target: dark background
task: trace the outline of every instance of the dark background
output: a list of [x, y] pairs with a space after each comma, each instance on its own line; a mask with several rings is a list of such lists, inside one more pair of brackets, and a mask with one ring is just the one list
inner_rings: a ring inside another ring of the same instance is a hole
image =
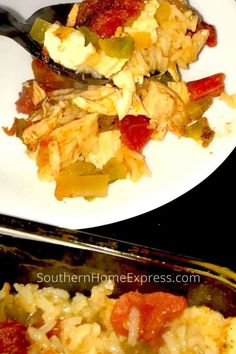
[[166, 205], [146, 214], [121, 222], [96, 228], [88, 229], [86, 231], [105, 236], [121, 240], [138, 243], [142, 245], [149, 246], [176, 253], [196, 257], [230, 267], [236, 270], [236, 248], [235, 244], [236, 228], [236, 210], [235, 206], [236, 188], [236, 148], [222, 165], [211, 175], [199, 185], [184, 195]]

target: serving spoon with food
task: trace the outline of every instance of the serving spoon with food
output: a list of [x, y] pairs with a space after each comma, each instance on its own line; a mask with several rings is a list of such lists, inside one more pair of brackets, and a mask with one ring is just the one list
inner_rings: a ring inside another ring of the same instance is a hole
[[38, 18], [51, 23], [57, 21], [64, 25], [66, 25], [67, 17], [74, 3], [63, 4], [53, 5], [42, 8], [38, 10], [34, 13], [25, 21], [18, 19], [6, 9], [0, 7], [0, 35], [5, 36], [12, 39], [20, 45], [33, 56], [47, 64], [47, 66], [54, 70], [58, 74], [62, 75], [67, 76], [76, 80], [84, 83], [92, 81], [93, 84], [102, 84], [109, 80], [104, 78], [100, 79], [95, 79], [89, 74], [80, 73], [76, 71], [67, 68], [55, 62], [50, 58], [46, 57], [39, 43], [33, 40], [30, 35], [30, 32], [35, 21]]

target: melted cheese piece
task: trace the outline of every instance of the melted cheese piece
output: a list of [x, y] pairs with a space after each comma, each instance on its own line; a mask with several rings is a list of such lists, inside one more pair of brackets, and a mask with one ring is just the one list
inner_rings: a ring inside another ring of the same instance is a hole
[[45, 38], [44, 45], [48, 51], [49, 55], [55, 62], [60, 64], [70, 69], [74, 70], [78, 70], [79, 65], [85, 62], [90, 56], [96, 52], [94, 46], [90, 43], [85, 47], [85, 38], [83, 34], [79, 30], [71, 29], [71, 33], [64, 38], [60, 38], [55, 32], [62, 27], [55, 23], [51, 25], [49, 29], [45, 33]]

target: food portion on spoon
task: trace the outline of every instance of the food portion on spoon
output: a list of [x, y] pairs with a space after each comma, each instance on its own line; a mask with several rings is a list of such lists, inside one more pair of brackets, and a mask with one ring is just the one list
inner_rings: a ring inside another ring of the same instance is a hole
[[[95, 77], [101, 78], [102, 77], [110, 78], [122, 70], [125, 65], [130, 59], [135, 48], [135, 43], [134, 39], [129, 33], [129, 26], [124, 26], [128, 20], [135, 22], [141, 15], [144, 26], [150, 22], [149, 27], [152, 26], [154, 31], [158, 24], [154, 18], [158, 2], [154, 1], [147, 4], [149, 13], [148, 16], [142, 16], [142, 9], [146, 14], [143, 0], [138, 0], [130, 2], [119, 1], [113, 2], [106, 0], [104, 1], [86, 1], [79, 4], [75, 4], [68, 15], [67, 26], [63, 26], [59, 23], [55, 23], [51, 24], [41, 20], [37, 19], [30, 33], [32, 38], [41, 44], [48, 56], [56, 62], [70, 69], [83, 73], [90, 73]], [[146, 37], [150, 35], [147, 27]], [[144, 47], [150, 44], [144, 43]]]
[[[134, 0], [118, 0], [114, 1], [106, 0], [86, 0], [79, 4], [74, 4], [68, 16], [66, 26], [62, 25], [58, 22], [50, 23], [37, 18], [30, 32], [31, 37], [42, 45], [45, 58], [50, 58], [67, 68], [80, 73], [89, 74], [96, 78], [105, 78], [119, 81], [119, 72], [122, 78], [131, 74], [134, 83], [142, 83], [144, 78], [158, 73], [162, 75], [168, 72], [175, 81], [179, 80], [178, 68], [185, 68], [189, 63], [194, 62], [209, 37], [209, 27], [215, 36], [213, 26], [204, 27], [199, 16], [182, 1]], [[177, 28], [178, 43], [172, 43], [171, 31], [165, 39], [163, 35], [169, 23], [173, 22], [171, 17], [178, 17], [183, 10], [182, 26], [186, 27]], [[173, 14], [174, 5], [179, 13]], [[184, 32], [189, 35], [184, 37]]]
[[[136, 89], [135, 84], [144, 84], [144, 79], [155, 76], [162, 82], [169, 81], [178, 82], [180, 79], [179, 68], [186, 68], [190, 62], [194, 62], [204, 45], [209, 42], [210, 36], [216, 38], [216, 33], [213, 26], [204, 24], [197, 14], [182, 0], [170, 0], [166, 1], [152, 0], [147, 1], [141, 0], [118, 0], [114, 1], [106, 0], [87, 0], [74, 5], [68, 14], [66, 26], [62, 25], [58, 22], [52, 23], [37, 18], [30, 32], [31, 37], [41, 45], [45, 63], [50, 59], [66, 68], [86, 76], [91, 75], [94, 79], [98, 79], [97, 84], [102, 84], [99, 79], [108, 79], [114, 85], [122, 90], [120, 100], [116, 107], [118, 116], [121, 120], [129, 111]], [[175, 25], [177, 30], [175, 37], [171, 32], [175, 31]]]
[[[17, 103], [18, 112], [29, 114], [28, 118], [16, 119], [12, 129], [5, 131], [10, 135], [17, 135], [27, 147], [28, 153], [35, 158], [40, 178], [51, 181], [56, 181], [56, 197], [60, 200], [69, 197], [103, 197], [107, 195], [109, 184], [119, 179], [130, 178], [135, 182], [150, 174], [143, 153], [144, 146], [151, 140], [163, 140], [169, 131], [179, 137], [188, 137], [194, 139], [204, 147], [208, 146], [214, 137], [214, 132], [204, 114], [213, 102], [213, 97], [219, 96], [224, 90], [224, 74], [219, 73], [212, 76], [187, 83], [181, 80], [179, 69], [187, 69], [189, 64], [197, 60], [199, 53], [205, 45], [216, 46], [216, 32], [214, 27], [205, 23], [195, 11], [187, 5], [186, 0], [86, 0], [73, 6], [68, 14], [65, 26], [58, 21], [51, 23], [39, 18], [35, 20], [30, 32], [32, 39], [39, 43], [46, 63], [50, 59], [74, 72], [91, 75], [95, 80], [96, 85], [80, 86], [74, 81], [51, 72], [44, 63], [34, 60], [33, 65], [35, 80], [30, 80], [24, 84], [22, 93]], [[98, 81], [104, 77], [106, 82]]]

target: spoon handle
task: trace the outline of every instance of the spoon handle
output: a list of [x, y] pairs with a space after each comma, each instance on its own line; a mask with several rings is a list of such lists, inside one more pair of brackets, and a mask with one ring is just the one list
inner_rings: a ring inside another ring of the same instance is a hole
[[15, 26], [14, 23], [15, 22], [13, 16], [10, 14], [4, 9], [0, 8], [0, 35], [3, 35], [11, 37], [13, 35], [14, 37], [15, 32], [18, 31]]
[[6, 10], [4, 8], [0, 8], [0, 35], [5, 36], [12, 39], [19, 44], [24, 48], [30, 53], [36, 55], [34, 56], [39, 56], [40, 54], [40, 49], [38, 45], [31, 40], [27, 34], [28, 28], [27, 23], [22, 22], [16, 18]]
[[[81, 74], [67, 68], [55, 62], [49, 58], [46, 60], [43, 53], [42, 48], [38, 43], [31, 38], [29, 34], [32, 24], [37, 17], [44, 18], [43, 14], [50, 14], [51, 18], [57, 14], [56, 9], [61, 11], [65, 14], [66, 13], [64, 4], [53, 6], [50, 12], [48, 7], [39, 10], [35, 13], [25, 22], [21, 21], [16, 18], [5, 9], [0, 7], [0, 35], [5, 36], [12, 39], [20, 45], [33, 56], [42, 61], [47, 63], [45, 64], [57, 73], [57, 74], [67, 76], [74, 79], [79, 82], [83, 84], [87, 85], [87, 83], [96, 84], [103, 84], [107, 82], [107, 79], [101, 80], [94, 80], [88, 75]], [[71, 7], [71, 3], [67, 5]]]
[[27, 24], [17, 19], [11, 14], [6, 10], [4, 8], [0, 8], [0, 35], [3, 35], [14, 39], [15, 36], [19, 35], [19, 31], [20, 32], [24, 33], [27, 32]]

